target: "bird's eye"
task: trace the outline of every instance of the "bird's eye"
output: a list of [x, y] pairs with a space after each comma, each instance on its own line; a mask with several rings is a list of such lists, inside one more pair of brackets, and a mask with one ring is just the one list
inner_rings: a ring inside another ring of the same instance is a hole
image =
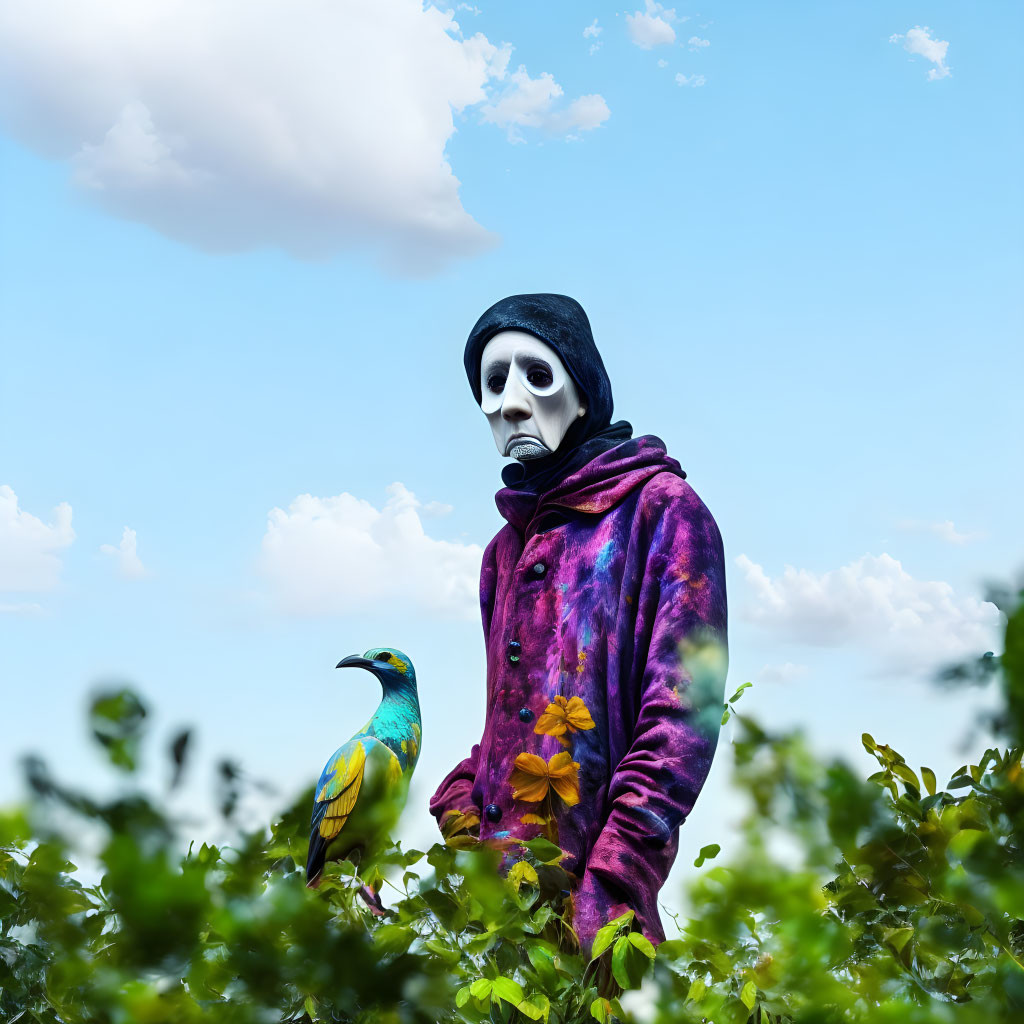
[[494, 393], [501, 393], [504, 387], [506, 380], [506, 374], [496, 372], [488, 375], [486, 382], [488, 390]]
[[553, 382], [553, 377], [549, 368], [542, 364], [535, 364], [527, 371], [527, 379], [532, 386], [539, 388], [548, 388]]
[[390, 661], [392, 657], [391, 652], [383, 651], [376, 655], [377, 660]]

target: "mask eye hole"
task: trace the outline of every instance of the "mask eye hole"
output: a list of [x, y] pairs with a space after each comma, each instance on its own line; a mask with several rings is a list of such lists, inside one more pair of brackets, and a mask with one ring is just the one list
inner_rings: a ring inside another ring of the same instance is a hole
[[527, 371], [526, 376], [528, 381], [532, 386], [541, 389], [549, 388], [553, 382], [553, 375], [550, 368], [545, 364], [540, 362], [531, 364]]
[[493, 371], [486, 377], [486, 385], [488, 390], [493, 393], [500, 394], [503, 390], [507, 377], [505, 373], [497, 371]]

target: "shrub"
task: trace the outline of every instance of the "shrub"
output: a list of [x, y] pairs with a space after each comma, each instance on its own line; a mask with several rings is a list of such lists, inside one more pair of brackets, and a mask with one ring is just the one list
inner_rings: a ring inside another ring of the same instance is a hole
[[[436, 845], [425, 852], [390, 846], [370, 880], [391, 888], [387, 914], [377, 918], [358, 898], [353, 864], [330, 865], [318, 892], [306, 890], [303, 876], [311, 789], [267, 829], [238, 833], [230, 845], [183, 848], [165, 797], [143, 793], [135, 771], [147, 717], [142, 701], [128, 689], [104, 694], [91, 705], [90, 729], [128, 785], [114, 799], [102, 800], [55, 781], [38, 757], [26, 764], [32, 799], [0, 814], [0, 1017], [10, 1022], [225, 1022], [511, 1022], [535, 1020], [556, 1024], [609, 1020], [730, 1024], [785, 1022], [992, 1022], [1024, 1019], [1024, 771], [1024, 605], [1005, 596], [1006, 650], [946, 671], [945, 682], [997, 685], [1003, 697], [994, 725], [1006, 743], [960, 769], [943, 790], [928, 767], [913, 769], [895, 750], [865, 734], [862, 742], [879, 769], [865, 780], [842, 760], [821, 764], [797, 733], [772, 734], [735, 709], [743, 687], [727, 702], [725, 717], [736, 715], [735, 778], [749, 800], [740, 853], [727, 865], [710, 864], [689, 887], [692, 914], [657, 950], [636, 930], [629, 914], [603, 928], [585, 962], [565, 921], [567, 881], [557, 847], [543, 838], [524, 844], [506, 878], [498, 871], [499, 850]], [[236, 767], [220, 765], [221, 808], [229, 819], [244, 782]], [[98, 857], [100, 881], [87, 885], [72, 860], [83, 851], [85, 836]], [[189, 751], [189, 733], [180, 733], [169, 752], [176, 782]], [[696, 865], [716, 861], [718, 846], [702, 849]], [[776, 853], [778, 835], [786, 838], [786, 859]]]

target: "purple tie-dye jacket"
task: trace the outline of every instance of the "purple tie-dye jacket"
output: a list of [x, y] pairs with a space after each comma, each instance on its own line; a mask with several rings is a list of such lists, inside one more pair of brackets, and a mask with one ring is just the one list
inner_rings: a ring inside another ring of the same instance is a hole
[[[557, 737], [534, 732], [537, 719], [556, 695], [581, 697], [596, 727], [571, 734], [571, 756], [579, 765], [580, 802], [572, 808], [558, 802], [558, 844], [570, 855], [562, 862], [579, 880], [574, 896], [574, 925], [586, 950], [604, 922], [632, 907], [642, 931], [654, 942], [664, 939], [656, 898], [677, 853], [679, 827], [690, 812], [708, 774], [717, 739], [724, 683], [727, 610], [722, 540], [715, 522], [659, 439], [650, 435], [628, 440], [608, 450], [541, 496], [505, 488], [495, 498], [506, 524], [488, 546], [482, 560], [480, 594], [486, 646], [488, 707], [482, 739], [440, 784], [429, 806], [439, 822], [450, 809], [480, 814], [480, 837], [534, 838], [542, 829], [519, 819], [538, 807], [512, 798], [511, 775], [517, 755], [525, 751], [548, 759], [563, 749]], [[718, 648], [718, 658], [696, 657], [697, 672], [684, 652], [701, 639]]]

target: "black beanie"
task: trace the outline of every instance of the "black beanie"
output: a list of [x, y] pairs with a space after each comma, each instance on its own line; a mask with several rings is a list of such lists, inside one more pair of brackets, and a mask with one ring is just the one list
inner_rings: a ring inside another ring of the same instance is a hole
[[501, 331], [518, 330], [532, 334], [550, 346], [559, 356], [572, 377], [586, 405], [587, 412], [580, 422], [573, 424], [575, 439], [581, 439], [601, 430], [610, 423], [613, 407], [611, 384], [594, 340], [589, 320], [581, 305], [575, 300], [565, 295], [542, 293], [509, 296], [492, 305], [478, 320], [469, 335], [464, 352], [464, 365], [476, 402], [481, 403], [480, 365], [483, 349], [490, 338]]

